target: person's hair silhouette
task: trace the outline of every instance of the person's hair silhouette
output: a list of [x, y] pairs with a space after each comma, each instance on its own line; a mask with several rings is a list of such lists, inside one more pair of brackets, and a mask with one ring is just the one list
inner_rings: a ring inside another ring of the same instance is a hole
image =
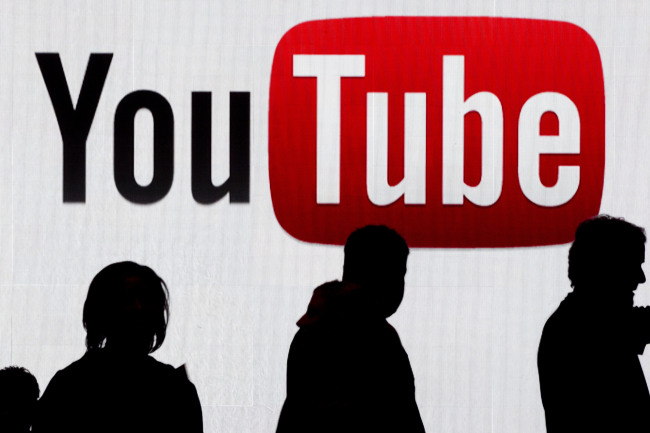
[[643, 229], [619, 218], [603, 215], [586, 220], [578, 226], [569, 254], [569, 277], [573, 289], [547, 321], [539, 344], [538, 365], [541, 393], [548, 433], [586, 431], [593, 432], [618, 431], [625, 432], [650, 431], [650, 397], [638, 356], [650, 340], [650, 312], [645, 308], [633, 308], [633, 297], [638, 285], [646, 281], [642, 266], [644, 261], [646, 236]]
[[107, 266], [91, 281], [83, 312], [83, 323], [87, 333], [86, 340], [87, 352], [83, 357], [57, 373], [51, 381], [40, 400], [38, 414], [33, 430], [37, 432], [202, 432], [202, 413], [195, 387], [187, 378], [184, 367], [177, 369], [157, 361], [149, 355], [164, 343], [169, 312], [167, 287], [162, 279], [150, 268], [131, 262], [122, 262]]
[[388, 317], [396, 311], [402, 300], [404, 293], [404, 279], [409, 249], [404, 239], [395, 231], [385, 226], [378, 226], [370, 225], [354, 231], [347, 239], [344, 249], [343, 281], [373, 288], [373, 294], [377, 301], [377, 307], [384, 317]]
[[40, 394], [38, 383], [35, 377], [26, 368], [15, 366], [10, 366], [0, 370], [0, 431], [7, 433], [21, 433], [30, 431], [32, 425], [36, 404]]
[[169, 312], [167, 287], [162, 279], [150, 268], [131, 262], [121, 262], [107, 266], [95, 276], [90, 285], [83, 312], [83, 323], [87, 333], [86, 345], [89, 350], [110, 346], [125, 351], [152, 353], [161, 346], [165, 338]]
[[278, 424], [277, 433], [309, 432], [314, 433], [390, 432], [423, 433], [424, 429], [415, 400], [413, 375], [407, 355], [395, 330], [385, 319], [396, 311], [404, 296], [404, 278], [409, 250], [405, 240], [393, 230], [383, 226], [368, 226], [351, 233], [345, 246], [343, 282], [333, 281], [322, 285], [315, 289], [306, 313], [298, 322], [299, 329], [291, 345], [287, 366], [287, 396]]
[[574, 241], [569, 252], [568, 275], [575, 292], [585, 292], [585, 296], [595, 297], [597, 296], [606, 297], [608, 303], [621, 298], [628, 301], [625, 306], [631, 306], [631, 296], [638, 284], [645, 282], [645, 276], [641, 268], [644, 258], [646, 237], [644, 229], [619, 218], [615, 218], [607, 215], [602, 215], [582, 222], [577, 229]]

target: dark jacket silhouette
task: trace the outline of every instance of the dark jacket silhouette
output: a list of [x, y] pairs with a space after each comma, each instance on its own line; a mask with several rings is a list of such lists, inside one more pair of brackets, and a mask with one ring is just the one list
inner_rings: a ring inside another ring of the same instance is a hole
[[175, 369], [169, 365], [159, 362], [150, 356], [132, 358], [116, 353], [111, 353], [110, 349], [95, 349], [87, 352], [83, 357], [57, 373], [50, 382], [39, 402], [39, 420], [34, 426], [34, 432], [107, 432], [202, 432], [201, 407], [195, 387], [188, 379], [183, 368]]
[[569, 277], [574, 288], [547, 321], [539, 344], [538, 362], [541, 396], [545, 411], [547, 431], [551, 433], [566, 432], [650, 432], [650, 395], [638, 357], [650, 339], [650, 310], [633, 306], [634, 292], [638, 285], [645, 282], [643, 270], [645, 235], [643, 229], [620, 219], [599, 215], [580, 224], [569, 254]]
[[276, 432], [281, 433], [305, 431], [313, 432], [424, 432], [415, 398], [414, 378], [407, 355], [394, 328], [381, 316], [367, 309], [372, 289], [334, 281], [323, 285], [315, 290], [307, 312], [298, 322], [300, 329], [293, 340], [289, 354], [287, 373], [287, 397]]
[[637, 308], [627, 314], [614, 314], [604, 305], [599, 305], [581, 297], [579, 293], [570, 293], [548, 320], [544, 328], [539, 348], [538, 363], [542, 396], [546, 414], [547, 429], [549, 433], [566, 432], [650, 432], [650, 395], [638, 357], [648, 342], [648, 329], [642, 329], [644, 321], [646, 328], [650, 322], [650, 311]]
[[130, 262], [122, 262], [107, 266], [91, 281], [83, 313], [87, 351], [83, 357], [57, 373], [50, 382], [39, 402], [33, 431], [40, 433], [115, 432], [202, 433], [202, 417], [201, 408], [195, 387], [187, 378], [184, 367], [177, 369], [157, 361], [149, 355], [161, 346], [165, 338], [169, 311], [167, 289], [163, 280], [150, 268]]
[[[306, 432], [311, 433], [343, 433], [384, 432], [423, 433], [424, 429], [415, 399], [414, 379], [409, 360], [396, 331], [385, 319], [397, 309], [402, 297], [406, 255], [396, 262], [381, 268], [375, 273], [380, 276], [390, 268], [397, 268], [397, 272], [386, 274], [389, 291], [379, 285], [350, 283], [364, 278], [354, 278], [354, 272], [344, 272], [347, 282], [332, 281], [315, 289], [306, 314], [298, 321], [299, 329], [291, 345], [287, 367], [287, 396], [280, 417], [276, 433]], [[379, 228], [362, 228], [373, 235], [377, 229], [382, 236], [387, 227]], [[383, 295], [392, 297], [390, 304], [382, 301]], [[346, 246], [346, 261], [349, 261], [349, 240]]]

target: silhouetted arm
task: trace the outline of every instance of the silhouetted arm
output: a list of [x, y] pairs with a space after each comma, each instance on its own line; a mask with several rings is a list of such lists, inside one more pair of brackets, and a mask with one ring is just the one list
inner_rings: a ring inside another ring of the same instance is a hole
[[179, 382], [178, 387], [178, 396], [177, 400], [179, 405], [178, 410], [178, 424], [177, 431], [185, 433], [203, 433], [202, 410], [198, 394], [194, 385], [188, 378], [184, 365], [175, 369], [175, 373]]
[[387, 340], [394, 357], [392, 364], [388, 366], [394, 376], [394, 384], [391, 393], [393, 395], [391, 404], [394, 413], [391, 422], [395, 424], [398, 431], [407, 433], [424, 433], [425, 431], [417, 403], [415, 397], [415, 381], [411, 366], [410, 361], [397, 332], [391, 325], [386, 322]]
[[310, 341], [309, 332], [302, 329], [297, 332], [291, 344], [287, 362], [287, 396], [280, 415], [276, 433], [289, 433], [309, 431], [308, 424], [315, 422], [312, 415], [315, 409], [314, 394], [319, 391], [313, 387], [314, 383], [311, 376], [313, 365], [312, 345]]
[[637, 354], [643, 354], [646, 345], [650, 343], [650, 307], [635, 307], [632, 309], [630, 330], [635, 350]]
[[182, 424], [183, 428], [179, 431], [190, 433], [203, 433], [202, 410], [197, 391], [195, 387], [191, 382], [187, 381], [184, 394], [184, 411], [182, 415], [184, 420]]

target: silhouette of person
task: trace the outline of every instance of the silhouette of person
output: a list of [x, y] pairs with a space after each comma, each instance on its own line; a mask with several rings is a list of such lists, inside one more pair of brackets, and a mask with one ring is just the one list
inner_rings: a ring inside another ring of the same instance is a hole
[[545, 411], [547, 431], [551, 433], [564, 432], [650, 432], [650, 396], [638, 357], [650, 339], [650, 310], [633, 307], [633, 295], [638, 285], [646, 281], [642, 268], [645, 252], [645, 234], [643, 229], [621, 219], [603, 215], [582, 222], [577, 229], [569, 254], [569, 277], [573, 289], [546, 322], [539, 345], [538, 366], [541, 394]]
[[396, 311], [403, 298], [408, 246], [402, 237], [393, 230], [383, 226], [367, 226], [352, 233], [346, 241], [343, 280], [328, 282], [315, 289], [306, 313], [297, 323], [300, 328], [294, 338], [289, 352], [287, 368], [287, 396], [278, 422], [277, 433], [308, 432], [312, 433], [413, 432], [422, 433], [424, 429], [415, 399], [414, 379], [409, 360], [396, 331], [385, 319]]
[[38, 383], [35, 377], [25, 368], [16, 366], [10, 366], [0, 370], [0, 431], [7, 433], [21, 433], [31, 431], [36, 406], [40, 393]]
[[122, 262], [109, 265], [97, 274], [90, 285], [83, 312], [83, 323], [86, 330], [86, 352], [83, 357], [55, 374], [39, 402], [37, 416], [33, 432], [189, 432], [202, 432], [202, 412], [196, 389], [186, 376], [184, 366], [177, 369], [157, 361], [148, 355], [161, 346], [165, 338], [169, 311], [167, 289], [163, 280], [150, 268], [131, 262]]

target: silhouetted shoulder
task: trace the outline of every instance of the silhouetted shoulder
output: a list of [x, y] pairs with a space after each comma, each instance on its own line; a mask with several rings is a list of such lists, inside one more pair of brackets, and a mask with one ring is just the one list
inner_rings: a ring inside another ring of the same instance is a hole
[[[161, 362], [150, 356], [145, 356], [138, 359], [126, 358], [109, 354], [104, 349], [88, 351], [83, 357], [56, 373], [52, 381], [56, 383], [64, 382], [69, 386], [73, 384], [84, 386], [86, 380], [94, 380], [103, 375], [119, 380], [120, 377], [129, 377], [137, 373], [142, 380], [156, 380], [176, 382], [181, 383], [185, 381], [189, 382], [186, 375], [180, 373], [172, 366]], [[53, 385], [51, 381], [49, 387]]]
[[[572, 298], [573, 294], [569, 294], [561, 303], [553, 314], [550, 316], [545, 325], [542, 334], [541, 345], [559, 345], [568, 344], [573, 349], [577, 350], [577, 346], [590, 344], [590, 339], [596, 340], [603, 335], [597, 336], [593, 333], [588, 331], [594, 327], [598, 323], [592, 323], [589, 312], [583, 310]], [[543, 349], [540, 345], [540, 353]]]

